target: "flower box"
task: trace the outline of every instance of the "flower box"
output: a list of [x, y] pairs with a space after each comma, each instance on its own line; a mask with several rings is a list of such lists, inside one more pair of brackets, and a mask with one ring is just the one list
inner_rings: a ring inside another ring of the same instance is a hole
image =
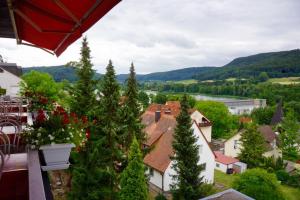
[[72, 143], [71, 144], [65, 143], [67, 144], [55, 144], [43, 145], [38, 148], [42, 151], [46, 165], [47, 166], [42, 166], [42, 170], [45, 171], [52, 170], [56, 170], [67, 169], [69, 166], [69, 160], [71, 149], [76, 146]]

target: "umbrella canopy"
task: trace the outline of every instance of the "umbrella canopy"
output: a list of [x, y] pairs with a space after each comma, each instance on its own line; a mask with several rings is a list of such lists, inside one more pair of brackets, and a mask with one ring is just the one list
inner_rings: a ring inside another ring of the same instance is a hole
[[12, 38], [16, 38], [18, 44], [23, 44], [41, 48], [58, 56], [71, 44], [79, 38], [86, 31], [122, 0], [0, 0], [0, 18], [3, 19], [0, 23], [0, 37]]

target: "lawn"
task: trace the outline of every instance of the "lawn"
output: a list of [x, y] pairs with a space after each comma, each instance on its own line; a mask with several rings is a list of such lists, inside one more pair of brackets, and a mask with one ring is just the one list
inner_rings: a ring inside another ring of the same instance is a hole
[[272, 78], [267, 81], [269, 82], [274, 83], [285, 84], [283, 85], [296, 84], [300, 84], [300, 77], [285, 77], [281, 78]]
[[168, 82], [176, 84], [182, 84], [187, 85], [191, 84], [198, 83], [198, 81], [194, 79], [190, 79], [188, 80], [174, 81], [166, 81]]
[[[225, 190], [229, 188], [232, 188], [232, 185], [234, 181], [238, 175], [228, 175], [217, 170], [215, 170], [215, 184], [217, 188], [216, 188], [218, 192]], [[295, 188], [284, 185], [280, 185], [280, 188], [283, 193], [286, 200], [299, 200], [300, 198], [300, 188]], [[224, 186], [222, 189], [218, 186], [222, 185]]]

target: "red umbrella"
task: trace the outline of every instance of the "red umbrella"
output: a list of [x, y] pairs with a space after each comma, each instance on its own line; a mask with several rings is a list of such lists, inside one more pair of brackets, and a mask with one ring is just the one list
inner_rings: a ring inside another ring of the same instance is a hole
[[[2, 29], [0, 27], [0, 37], [11, 37], [16, 38], [18, 44], [23, 44], [41, 48], [58, 56], [71, 44], [79, 38], [86, 31], [122, 0], [0, 0], [0, 12], [5, 11], [1, 15], [5, 21], [1, 23]], [[9, 27], [4, 29], [3, 27]]]

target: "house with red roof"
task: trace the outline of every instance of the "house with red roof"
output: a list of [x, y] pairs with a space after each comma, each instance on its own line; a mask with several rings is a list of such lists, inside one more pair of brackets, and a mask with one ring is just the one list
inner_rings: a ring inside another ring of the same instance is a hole
[[[169, 157], [175, 155], [172, 146], [174, 131], [177, 123], [176, 118], [180, 111], [180, 103], [177, 101], [170, 101], [165, 104], [151, 104], [142, 116], [142, 122], [145, 127], [144, 131], [146, 132], [147, 138], [146, 142], [143, 144], [145, 148], [149, 148], [150, 152], [144, 157], [144, 164], [148, 167], [149, 179], [149, 184], [152, 189], [161, 192], [166, 192], [170, 191], [170, 185], [175, 182], [172, 179], [172, 175], [175, 175], [175, 171], [172, 168], [173, 162]], [[192, 109], [188, 112], [190, 112], [191, 119], [193, 122], [191, 127], [198, 139], [197, 144], [199, 147], [199, 155], [200, 157], [199, 164], [203, 165], [204, 170], [200, 173], [203, 177], [203, 181], [209, 183], [213, 183], [214, 178], [215, 156], [209, 145], [209, 141], [211, 141], [211, 133], [212, 123], [203, 114], [196, 110]]]
[[234, 172], [236, 173], [240, 173], [244, 172], [247, 168], [247, 166], [246, 164], [241, 162], [237, 159], [229, 156], [224, 155], [221, 151], [214, 151], [216, 158], [215, 160], [216, 164], [216, 169], [229, 174]]

